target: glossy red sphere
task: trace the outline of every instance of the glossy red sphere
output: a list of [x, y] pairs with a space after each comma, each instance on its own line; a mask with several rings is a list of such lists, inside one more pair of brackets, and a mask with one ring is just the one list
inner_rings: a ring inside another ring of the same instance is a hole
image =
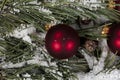
[[110, 49], [113, 53], [117, 53], [118, 56], [120, 56], [120, 23], [116, 23], [118, 24], [113, 24], [111, 28], [109, 30], [108, 34], [108, 38], [107, 42]]
[[50, 28], [46, 35], [45, 40], [45, 45], [48, 52], [52, 57], [59, 59], [66, 59], [71, 57], [76, 54], [76, 53], [78, 49], [80, 41], [79, 43], [79, 37], [76, 31], [71, 27], [65, 24], [60, 24], [56, 25]]
[[[120, 0], [114, 0], [115, 2], [115, 4], [120, 4]], [[115, 9], [120, 11], [120, 6], [115, 6]]]

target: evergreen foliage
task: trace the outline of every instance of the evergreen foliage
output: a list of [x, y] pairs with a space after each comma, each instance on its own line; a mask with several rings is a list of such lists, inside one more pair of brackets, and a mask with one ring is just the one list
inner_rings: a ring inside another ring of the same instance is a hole
[[[96, 8], [96, 9], [92, 8], [92, 9], [82, 4], [78, 0], [71, 2], [67, 0], [46, 1], [44, 0], [0, 0], [0, 56], [5, 58], [4, 59], [0, 64], [1, 74], [0, 79], [4, 80], [14, 80], [12, 79], [19, 80], [25, 78], [24, 74], [28, 73], [29, 74], [30, 74], [32, 79], [35, 80], [43, 80], [41, 79], [50, 80], [57, 80], [61, 79], [65, 80], [72, 79], [72, 80], [77, 78], [73, 75], [73, 72], [79, 71], [83, 71], [85, 72], [89, 71], [88, 65], [86, 61], [83, 57], [81, 58], [75, 56], [72, 58], [68, 60], [57, 60], [50, 57], [47, 52], [44, 48], [44, 38], [43, 40], [39, 34], [40, 33], [46, 33], [45, 28], [44, 26], [49, 23], [53, 22], [57, 24], [60, 23], [65, 23], [70, 25], [72, 24], [76, 24], [76, 20], [77, 20], [79, 16], [80, 19], [84, 18], [88, 18], [91, 19], [94, 23], [94, 25], [89, 28], [81, 28], [77, 30], [80, 36], [89, 37], [92, 39], [100, 38], [104, 37], [99, 33], [101, 29], [105, 24], [104, 23], [110, 24], [114, 22], [120, 22], [120, 16], [119, 11], [112, 9], [110, 9], [106, 7], [107, 3], [100, 3], [101, 7]], [[34, 45], [27, 42], [21, 39], [16, 38], [11, 36], [15, 29], [23, 29], [23, 25], [24, 25], [26, 29], [29, 25], [33, 25], [35, 27], [37, 32], [35, 34], [31, 34], [29, 35], [31, 38]], [[39, 63], [33, 64], [29, 64], [30, 60], [34, 57], [36, 53], [39, 53], [42, 58], [40, 62], [39, 60]], [[22, 67], [4, 68], [3, 65], [7, 63], [16, 64], [20, 63], [24, 65]], [[107, 20], [108, 18], [108, 22], [98, 23], [95, 21], [101, 17], [102, 16], [104, 16]], [[111, 68], [113, 61], [110, 63], [111, 59], [113, 60], [114, 57], [112, 58], [105, 61], [107, 61], [105, 68]], [[42, 60], [46, 62], [47, 65], [41, 64], [40, 63], [42, 63]], [[117, 62], [117, 64], [118, 69], [120, 65]], [[53, 62], [56, 65], [52, 65]], [[97, 30], [97, 31], [94, 30], [98, 29]], [[80, 52], [77, 53], [80, 54]]]

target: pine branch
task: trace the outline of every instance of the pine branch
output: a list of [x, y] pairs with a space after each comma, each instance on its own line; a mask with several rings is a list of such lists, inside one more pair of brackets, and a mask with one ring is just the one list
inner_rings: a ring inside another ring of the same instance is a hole
[[[70, 2], [63, 0], [58, 0], [55, 2], [46, 2], [38, 0], [38, 2], [40, 2], [42, 3], [37, 3], [37, 2], [33, 3], [34, 0], [9, 0], [7, 3], [7, 0], [4, 0], [2, 3], [1, 9], [2, 13], [0, 15], [0, 36], [4, 39], [0, 41], [1, 45], [0, 43], [1, 49], [0, 47], [1, 55], [6, 55], [5, 61], [8, 62], [13, 62], [12, 67], [8, 67], [6, 68], [10, 68], [5, 70], [7, 75], [7, 78], [13, 78], [17, 79], [24, 78], [23, 76], [21, 77], [17, 77], [17, 74], [22, 74], [27, 73], [31, 74], [31, 78], [38, 78], [42, 79], [42, 77], [45, 77], [46, 80], [50, 79], [53, 80], [58, 80], [57, 76], [58, 77], [65, 79], [69, 79], [69, 76], [73, 76], [73, 74], [69, 71], [72, 71], [73, 67], [69, 67], [72, 66], [68, 64], [72, 63], [68, 61], [62, 62], [56, 61], [57, 65], [58, 66], [51, 66], [51, 59], [53, 59], [46, 54], [44, 53], [48, 53], [43, 49], [44, 42], [41, 38], [37, 37], [34, 40], [36, 45], [35, 50], [33, 46], [26, 42], [21, 39], [14, 38], [10, 38], [6, 39], [6, 35], [10, 34], [10, 32], [12, 32], [17, 28], [19, 28], [24, 27], [20, 25], [28, 25], [33, 24], [34, 27], [39, 31], [45, 32], [44, 24], [51, 23], [51, 21], [56, 21], [63, 22], [64, 19], [70, 23], [74, 23], [78, 16], [81, 18], [89, 18], [95, 21], [97, 19], [102, 15], [109, 19], [112, 22], [116, 21], [119, 22], [120, 20], [120, 16], [119, 11], [112, 9], [114, 10], [111, 10], [107, 8], [101, 8], [96, 10], [92, 10], [87, 7], [84, 5], [80, 4], [76, 1], [74, 2]], [[84, 60], [73, 63], [76, 64], [73, 66], [78, 68], [76, 70], [84, 69], [82, 70], [89, 69], [85, 66], [88, 66], [92, 69], [93, 65], [93, 62], [91, 66], [90, 62], [89, 64], [89, 60], [87, 60], [88, 64], [86, 63], [85, 58]], [[30, 60], [35, 53], [36, 48], [37, 48], [40, 47], [41, 49], [41, 51], [39, 51], [41, 57], [42, 53], [43, 55], [44, 60], [40, 59], [34, 60]], [[105, 47], [102, 45], [101, 45], [103, 53], [97, 65], [99, 65], [98, 66], [102, 64], [102, 70], [104, 66], [102, 62], [104, 62], [106, 55], [105, 56], [103, 55], [104, 53], [107, 54], [106, 44], [105, 42]], [[85, 35], [91, 33], [90, 29], [97, 28], [98, 30], [98, 27], [94, 26], [91, 28], [83, 30], [81, 28], [81, 32], [83, 32], [78, 34], [82, 35]], [[44, 62], [46, 63], [46, 66], [39, 63]], [[95, 35], [93, 34], [89, 34], [93, 36]], [[95, 36], [98, 38], [99, 36], [100, 35]], [[76, 65], [77, 63], [81, 65]], [[85, 53], [87, 52], [83, 52], [81, 53]], [[19, 64], [19, 66], [15, 66]], [[119, 67], [120, 65], [116, 66]], [[100, 24], [96, 25], [98, 26]], [[102, 27], [100, 26], [99, 26], [100, 28]], [[98, 70], [101, 71], [101, 69]], [[55, 71], [55, 72], [53, 71], [54, 69]], [[27, 62], [27, 66], [26, 64]]]
[[1, 11], [0, 11], [1, 13], [3, 9], [7, 1], [8, 0], [4, 0], [2, 3], [1, 7]]

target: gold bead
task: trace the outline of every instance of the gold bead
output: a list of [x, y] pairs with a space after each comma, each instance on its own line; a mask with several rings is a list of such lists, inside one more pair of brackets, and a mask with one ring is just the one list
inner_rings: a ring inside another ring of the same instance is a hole
[[52, 26], [53, 25], [49, 23], [45, 25], [45, 28], [47, 32]]
[[109, 0], [108, 8], [110, 9], [114, 9], [115, 7], [115, 2], [113, 0]]
[[109, 26], [107, 25], [105, 25], [102, 30], [101, 34], [103, 35], [107, 35], [109, 31]]

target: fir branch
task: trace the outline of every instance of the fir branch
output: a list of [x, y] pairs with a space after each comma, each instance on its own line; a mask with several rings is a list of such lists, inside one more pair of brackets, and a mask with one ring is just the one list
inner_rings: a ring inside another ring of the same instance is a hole
[[1, 7], [1, 11], [0, 11], [2, 14], [2, 11], [7, 1], [8, 0], [4, 0], [2, 3]]

